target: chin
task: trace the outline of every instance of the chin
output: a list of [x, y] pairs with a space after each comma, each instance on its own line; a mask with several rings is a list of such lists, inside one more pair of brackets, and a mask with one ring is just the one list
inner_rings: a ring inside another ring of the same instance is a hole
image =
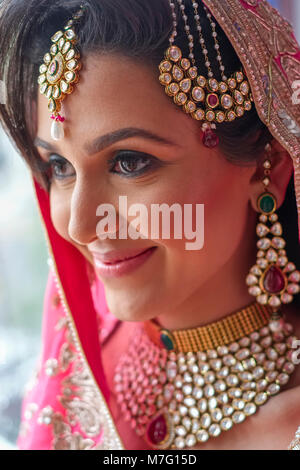
[[131, 322], [143, 322], [151, 319], [155, 317], [154, 313], [157, 309], [151, 303], [147, 301], [142, 302], [140, 297], [129, 300], [128, 297], [125, 299], [120, 298], [116, 299], [116, 292], [107, 292], [106, 297], [108, 307], [110, 312], [117, 318], [122, 321]]

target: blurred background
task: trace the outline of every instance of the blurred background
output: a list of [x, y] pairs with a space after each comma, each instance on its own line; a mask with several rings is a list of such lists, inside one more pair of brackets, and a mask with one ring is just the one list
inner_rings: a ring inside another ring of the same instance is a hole
[[[0, 127], [0, 293], [0, 449], [16, 449], [16, 441], [19, 429], [21, 405], [25, 385], [33, 373], [41, 348], [41, 334], [43, 299], [48, 272], [46, 244], [29, 172], [23, 161], [17, 153]], [[300, 0], [272, 0], [271, 3], [282, 12], [285, 17], [293, 24], [299, 42], [300, 40]]]

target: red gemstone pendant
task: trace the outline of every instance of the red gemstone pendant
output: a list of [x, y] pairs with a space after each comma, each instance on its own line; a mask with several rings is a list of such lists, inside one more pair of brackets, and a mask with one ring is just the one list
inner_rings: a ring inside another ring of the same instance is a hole
[[204, 145], [205, 146], [209, 148], [213, 148], [217, 146], [219, 144], [219, 140], [218, 136], [214, 133], [212, 129], [206, 129], [204, 132], [203, 136], [202, 141]]
[[147, 427], [146, 433], [146, 437], [149, 443], [154, 447], [162, 448], [167, 446], [170, 434], [169, 431], [169, 425], [168, 421], [169, 421], [167, 416], [165, 412], [160, 412], [155, 418], [151, 420]]
[[284, 289], [285, 285], [285, 278], [281, 270], [277, 266], [273, 265], [267, 270], [263, 282], [263, 286], [267, 292], [271, 294], [275, 294], [280, 292]]

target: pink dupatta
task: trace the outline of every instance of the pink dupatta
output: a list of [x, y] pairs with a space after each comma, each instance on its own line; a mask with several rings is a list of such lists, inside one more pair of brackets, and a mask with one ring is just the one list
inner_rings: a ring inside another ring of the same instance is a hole
[[58, 234], [53, 226], [50, 216], [49, 196], [34, 179], [34, 186], [48, 242], [50, 267], [44, 301], [42, 332], [42, 351], [35, 372], [27, 386], [22, 406], [21, 424], [17, 444], [19, 449], [34, 449], [47, 450], [51, 449], [122, 448], [121, 442], [110, 416], [107, 404], [109, 392], [101, 360], [101, 343], [112, 331], [119, 321], [108, 311], [103, 286], [99, 279], [91, 277], [88, 263], [80, 252], [70, 243], [65, 240]]

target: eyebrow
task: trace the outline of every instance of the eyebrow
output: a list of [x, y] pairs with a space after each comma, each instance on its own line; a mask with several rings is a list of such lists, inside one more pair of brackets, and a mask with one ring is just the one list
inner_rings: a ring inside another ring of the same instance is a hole
[[[101, 151], [119, 141], [134, 137], [141, 137], [162, 144], [172, 146], [180, 146], [165, 138], [144, 129], [130, 127], [128, 128], [123, 128], [104, 135], [98, 137], [91, 142], [85, 144], [83, 148], [88, 153], [86, 154], [91, 155]], [[59, 153], [59, 149], [54, 145], [50, 143], [45, 141], [37, 136], [34, 141], [34, 144], [47, 150]]]

